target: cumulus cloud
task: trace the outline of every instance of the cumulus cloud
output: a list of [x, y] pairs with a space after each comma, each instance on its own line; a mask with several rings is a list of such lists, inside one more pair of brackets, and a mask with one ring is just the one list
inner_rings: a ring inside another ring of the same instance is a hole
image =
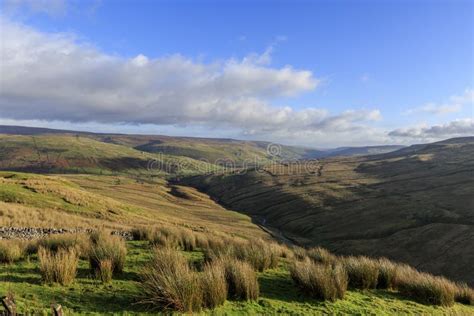
[[4, 18], [1, 20], [2, 34], [1, 43], [0, 114], [4, 119], [23, 120], [64, 121], [79, 123], [92, 122], [111, 124], [202, 125], [210, 127], [225, 127], [239, 129], [245, 134], [263, 135], [277, 131], [290, 135], [320, 133], [342, 133], [363, 129], [366, 122], [380, 119], [380, 112], [376, 110], [354, 110], [331, 116], [326, 109], [306, 108], [298, 110], [288, 106], [274, 106], [271, 102], [277, 98], [294, 96], [315, 89], [320, 82], [310, 71], [294, 69], [291, 65], [278, 68], [270, 67], [272, 46], [262, 54], [252, 54], [240, 60], [232, 59], [216, 62], [204, 63], [179, 55], [152, 58], [142, 54], [129, 58], [107, 54], [88, 44], [79, 42], [72, 34], [44, 33]]
[[411, 127], [413, 128], [398, 129], [391, 131], [388, 135], [393, 137], [402, 138], [406, 138], [420, 140], [435, 140], [449, 138], [453, 137], [468, 136], [474, 136], [474, 120], [470, 118], [466, 118], [452, 121], [441, 125], [425, 126]]
[[440, 115], [444, 114], [460, 112], [464, 106], [474, 104], [474, 89], [466, 89], [463, 94], [459, 95], [455, 95], [451, 96], [447, 102], [441, 104], [433, 103], [428, 103], [420, 107], [410, 109], [404, 113], [408, 115], [418, 113], [427, 113]]

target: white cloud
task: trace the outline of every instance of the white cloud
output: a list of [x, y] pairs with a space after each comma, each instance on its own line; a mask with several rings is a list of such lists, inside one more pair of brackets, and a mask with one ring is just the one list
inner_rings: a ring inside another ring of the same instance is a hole
[[460, 119], [449, 122], [444, 124], [438, 125], [428, 126], [424, 125], [410, 128], [398, 129], [392, 131], [387, 135], [397, 138], [407, 138], [413, 140], [429, 141], [436, 140], [444, 139], [453, 137], [470, 136], [474, 136], [474, 120], [471, 118], [464, 119]]
[[441, 104], [433, 103], [428, 103], [423, 106], [415, 108], [410, 109], [403, 114], [409, 115], [417, 113], [427, 113], [440, 115], [459, 112], [467, 105], [474, 105], [474, 89], [466, 89], [463, 94], [451, 96], [447, 102]]
[[70, 34], [54, 34], [44, 33], [2, 18], [0, 96], [0, 118], [18, 120], [64, 121], [79, 123], [94, 122], [104, 124], [196, 125], [217, 128], [239, 129], [242, 134], [253, 134], [267, 137], [279, 133], [291, 138], [297, 135], [335, 135], [367, 129], [365, 123], [380, 119], [380, 112], [376, 110], [354, 110], [331, 116], [326, 109], [308, 108], [297, 110], [288, 106], [273, 106], [270, 101], [280, 97], [294, 96], [315, 89], [320, 82], [310, 71], [294, 69], [291, 65], [279, 68], [270, 67], [272, 46], [262, 54], [252, 54], [241, 60], [230, 59], [219, 62], [203, 63], [179, 55], [151, 58], [141, 54], [131, 58], [109, 55], [86, 43], [80, 43]]

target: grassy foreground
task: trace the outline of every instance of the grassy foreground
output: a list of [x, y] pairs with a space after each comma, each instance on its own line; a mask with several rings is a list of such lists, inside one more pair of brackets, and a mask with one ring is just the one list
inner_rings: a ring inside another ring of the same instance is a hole
[[[88, 261], [80, 260], [77, 277], [74, 283], [69, 286], [43, 285], [38, 268], [37, 256], [33, 255], [14, 264], [0, 266], [0, 294], [13, 293], [20, 313], [43, 313], [50, 312], [50, 304], [55, 303], [61, 304], [67, 314], [153, 314], [146, 307], [136, 303], [140, 297], [141, 290], [138, 275], [143, 266], [152, 257], [148, 243], [143, 241], [128, 241], [127, 245], [128, 251], [126, 264], [123, 272], [117, 275], [110, 284], [104, 285], [94, 277], [90, 270]], [[474, 307], [459, 304], [449, 307], [426, 306], [403, 298], [395, 292], [383, 290], [348, 291], [344, 299], [333, 302], [323, 302], [311, 299], [301, 294], [294, 285], [287, 268], [287, 261], [283, 260], [277, 269], [270, 269], [258, 274], [261, 294], [258, 300], [250, 302], [241, 302], [229, 301], [212, 311], [203, 311], [202, 314], [273, 314], [277, 313], [292, 314], [365, 314], [388, 315], [398, 314], [419, 315], [465, 315], [474, 314]], [[183, 252], [190, 261], [199, 262], [203, 260], [203, 254], [199, 251]]]

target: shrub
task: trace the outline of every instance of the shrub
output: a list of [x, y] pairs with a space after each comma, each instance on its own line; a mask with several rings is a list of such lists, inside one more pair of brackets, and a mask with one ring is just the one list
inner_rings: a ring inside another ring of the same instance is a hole
[[109, 259], [105, 259], [100, 261], [98, 267], [95, 271], [96, 277], [104, 283], [110, 283], [112, 279], [113, 273], [113, 265], [111, 260]]
[[258, 298], [259, 294], [259, 286], [256, 273], [252, 266], [246, 262], [230, 257], [223, 257], [218, 260], [220, 265], [224, 266], [225, 270], [225, 275], [228, 288], [228, 296], [236, 300], [254, 300]]
[[349, 286], [353, 288], [362, 289], [369, 289], [374, 288], [377, 286], [379, 271], [376, 261], [373, 260], [366, 257], [360, 256], [362, 257], [348, 257], [344, 258], [342, 262], [347, 272], [349, 280]]
[[315, 247], [306, 251], [306, 255], [312, 260], [317, 263], [326, 264], [335, 264], [338, 262], [338, 258], [327, 250], [323, 248], [319, 247]]
[[0, 240], [0, 263], [12, 263], [17, 260], [21, 259], [24, 253], [24, 245], [21, 241], [15, 240]]
[[38, 251], [38, 256], [42, 278], [45, 283], [51, 283], [55, 282], [64, 285], [70, 285], [75, 279], [78, 261], [78, 255], [74, 249], [60, 249], [56, 252], [40, 247]]
[[201, 275], [201, 283], [203, 294], [203, 303], [204, 307], [209, 308], [213, 308], [218, 306], [224, 304], [227, 298], [227, 294], [228, 290], [225, 275], [225, 266], [220, 262], [213, 262], [215, 263], [205, 265], [203, 271]]
[[161, 249], [156, 249], [153, 258], [145, 268], [141, 274], [142, 286], [144, 298], [139, 302], [149, 305], [153, 308], [167, 309], [171, 309], [183, 312], [189, 312], [201, 310], [202, 301], [203, 297], [198, 275], [190, 269], [184, 257], [177, 251], [167, 248]]
[[317, 299], [334, 301], [343, 298], [347, 289], [348, 281], [347, 275], [343, 267], [339, 264], [335, 266], [319, 264], [307, 259], [303, 261], [295, 261], [290, 269], [291, 276], [297, 286], [307, 295]]
[[118, 236], [114, 236], [109, 233], [103, 231], [101, 232], [94, 232], [90, 234], [91, 243], [89, 249], [89, 258], [91, 269], [97, 272], [99, 269], [101, 261], [110, 260], [112, 264], [112, 270], [114, 273], [118, 272], [122, 272], [125, 264], [127, 251], [124, 239]]
[[455, 297], [455, 301], [463, 304], [470, 305], [474, 305], [474, 289], [471, 288], [467, 286], [468, 285], [464, 283], [462, 284], [457, 284], [456, 288]]

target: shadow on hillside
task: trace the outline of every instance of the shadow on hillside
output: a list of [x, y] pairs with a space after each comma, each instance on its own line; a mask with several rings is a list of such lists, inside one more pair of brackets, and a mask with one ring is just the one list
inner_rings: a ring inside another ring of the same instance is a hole
[[105, 158], [99, 159], [99, 165], [107, 169], [114, 171], [119, 171], [131, 169], [141, 169], [147, 171], [148, 161], [144, 159], [135, 158], [131, 157], [121, 157], [119, 158]]

